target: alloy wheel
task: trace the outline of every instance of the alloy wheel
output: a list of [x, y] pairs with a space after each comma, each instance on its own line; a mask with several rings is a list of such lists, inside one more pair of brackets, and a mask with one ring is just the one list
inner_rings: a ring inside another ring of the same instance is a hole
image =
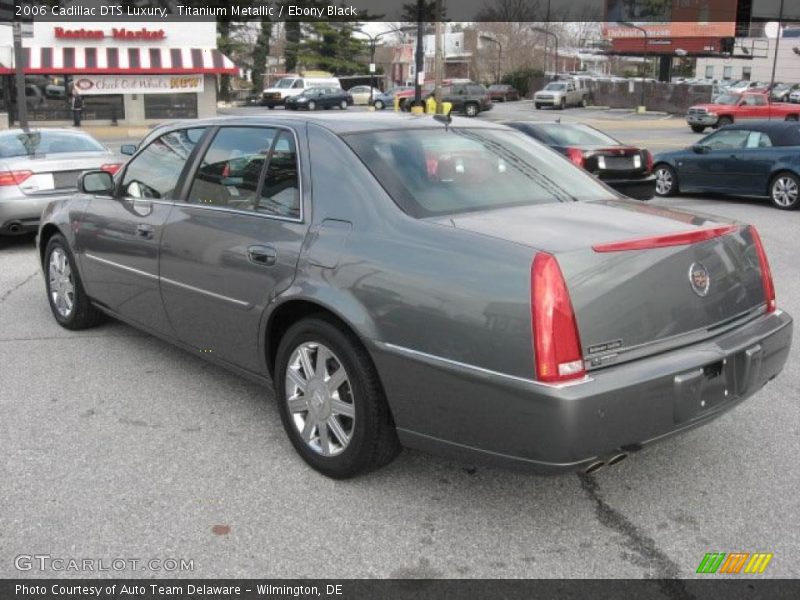
[[351, 384], [343, 364], [329, 348], [318, 342], [303, 342], [292, 353], [286, 370], [285, 387], [285, 396], [291, 420], [304, 443], [315, 452], [323, 456], [336, 456], [347, 448], [353, 436], [356, 416]]
[[62, 247], [55, 247], [51, 253], [48, 268], [49, 290], [53, 304], [60, 316], [65, 318], [69, 317], [73, 310], [75, 299], [75, 294], [74, 283], [70, 266], [66, 253]]
[[796, 180], [788, 176], [781, 176], [776, 179], [772, 186], [772, 198], [775, 204], [784, 208], [793, 207], [798, 200], [798, 184]]
[[656, 192], [660, 195], [666, 195], [670, 193], [674, 184], [672, 173], [666, 168], [663, 167], [656, 170]]

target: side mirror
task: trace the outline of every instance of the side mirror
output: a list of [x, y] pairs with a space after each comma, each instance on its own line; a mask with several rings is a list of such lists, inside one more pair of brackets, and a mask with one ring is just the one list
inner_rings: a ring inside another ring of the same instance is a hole
[[125, 144], [120, 147], [120, 153], [124, 155], [132, 155], [136, 153], [137, 147], [135, 144]]
[[78, 182], [78, 188], [80, 192], [88, 194], [108, 196], [113, 196], [114, 188], [114, 182], [112, 177], [108, 172], [100, 170], [84, 171], [79, 177]]
[[692, 146], [692, 148], [693, 152], [699, 154], [703, 154], [709, 151], [709, 147], [703, 144], [696, 144]]

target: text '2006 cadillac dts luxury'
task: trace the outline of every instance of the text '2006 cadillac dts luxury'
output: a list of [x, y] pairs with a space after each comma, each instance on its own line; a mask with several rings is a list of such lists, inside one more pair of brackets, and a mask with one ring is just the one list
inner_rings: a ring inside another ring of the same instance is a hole
[[792, 318], [777, 307], [772, 277], [761, 240], [752, 226], [627, 200], [548, 148], [507, 127], [468, 120], [449, 123], [421, 117], [364, 114], [213, 119], [171, 124], [153, 130], [115, 177], [99, 170], [82, 174], [79, 195], [51, 203], [42, 216], [38, 241], [49, 301], [56, 321], [70, 329], [90, 327], [109, 314], [273, 387], [285, 429], [300, 456], [329, 477], [348, 477], [388, 463], [403, 446], [542, 471], [588, 469], [618, 461], [634, 448], [709, 421], [753, 394], [781, 371], [791, 346]]

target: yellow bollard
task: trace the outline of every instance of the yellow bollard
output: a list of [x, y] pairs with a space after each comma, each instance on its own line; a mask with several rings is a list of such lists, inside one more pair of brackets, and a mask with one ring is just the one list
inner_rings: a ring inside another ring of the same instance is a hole
[[416, 105], [411, 107], [411, 114], [416, 115], [420, 115], [424, 114], [424, 107], [422, 106], [416, 106]]
[[452, 103], [450, 102], [443, 102], [442, 105], [442, 114], [447, 115], [449, 115], [452, 109]]
[[435, 114], [436, 112], [437, 104], [435, 98], [431, 95], [426, 101], [425, 105], [426, 113], [431, 114]]
[[395, 113], [400, 111], [400, 97], [396, 94], [393, 99], [394, 109]]

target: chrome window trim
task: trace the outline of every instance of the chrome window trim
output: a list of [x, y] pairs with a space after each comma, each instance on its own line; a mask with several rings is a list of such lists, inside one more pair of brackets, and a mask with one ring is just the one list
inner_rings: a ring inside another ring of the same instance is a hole
[[555, 384], [543, 382], [533, 379], [525, 378], [503, 373], [454, 360], [385, 342], [373, 340], [378, 346], [395, 353], [403, 354], [416, 358], [422, 358], [471, 371], [484, 375], [501, 378], [519, 383], [530, 384], [556, 389], [560, 389], [584, 384], [593, 381], [592, 377], [586, 376], [578, 380]]
[[109, 266], [115, 267], [119, 269], [145, 277], [150, 279], [159, 280], [159, 275], [153, 274], [108, 260], [89, 253], [84, 253], [84, 257]]

